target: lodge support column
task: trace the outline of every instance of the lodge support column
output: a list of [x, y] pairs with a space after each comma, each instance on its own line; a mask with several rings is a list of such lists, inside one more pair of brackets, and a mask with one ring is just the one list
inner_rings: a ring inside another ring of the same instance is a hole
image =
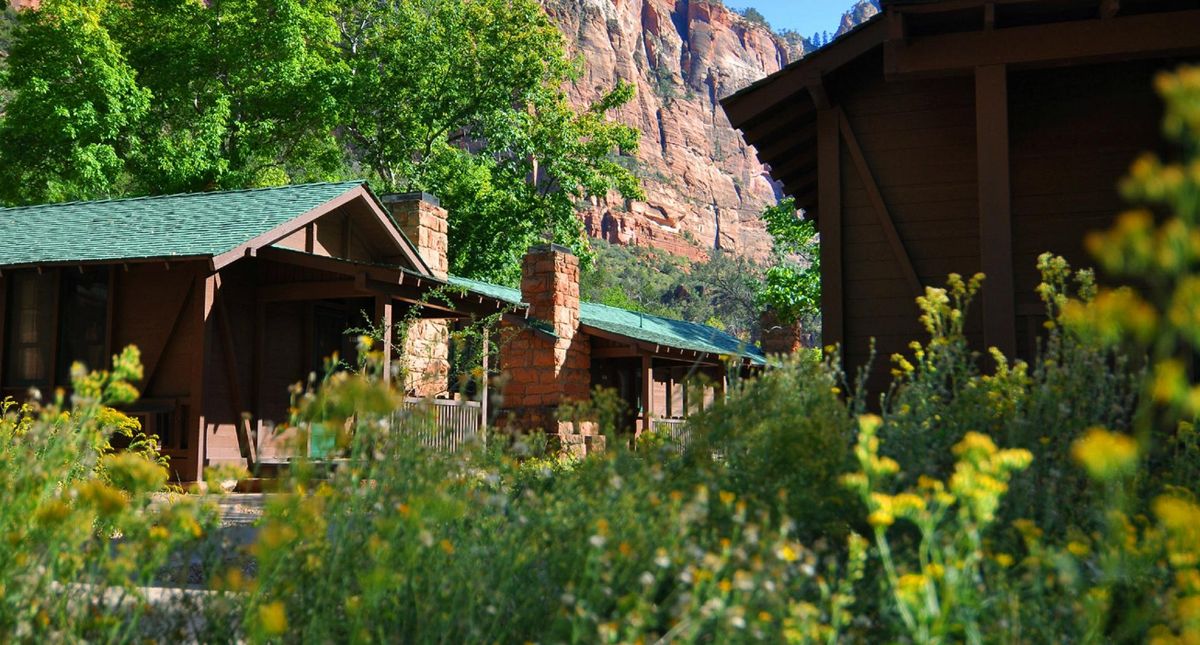
[[982, 304], [984, 340], [987, 347], [996, 347], [1008, 357], [1014, 356], [1016, 348], [1016, 330], [1013, 275], [1007, 79], [1006, 65], [978, 66], [975, 71], [978, 181], [981, 269], [986, 276], [982, 289]]
[[488, 423], [489, 401], [489, 356], [490, 352], [489, 343], [489, 333], [486, 327], [482, 331], [482, 353], [480, 387], [480, 426], [481, 432], [486, 432]]
[[842, 248], [842, 223], [839, 115], [837, 110], [831, 107], [818, 111], [818, 199], [819, 231], [821, 239], [822, 291], [822, 341], [826, 346], [841, 343], [844, 339]]
[[392, 308], [389, 295], [377, 295], [375, 299], [375, 323], [382, 329], [382, 349], [383, 353], [382, 368], [383, 383], [390, 383], [391, 379], [393, 346], [393, 327]]
[[643, 415], [642, 432], [648, 432], [652, 430], [653, 404], [653, 381], [652, 358], [649, 354], [642, 355], [642, 399]]

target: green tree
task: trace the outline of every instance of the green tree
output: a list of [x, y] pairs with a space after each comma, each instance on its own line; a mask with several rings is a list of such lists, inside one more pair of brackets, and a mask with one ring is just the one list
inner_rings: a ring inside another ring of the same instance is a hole
[[506, 281], [515, 280], [519, 257], [529, 245], [547, 235], [585, 255], [588, 247], [575, 212], [578, 201], [615, 190], [629, 197], [640, 195], [635, 178], [611, 156], [636, 150], [637, 130], [608, 121], [605, 114], [632, 98], [632, 86], [620, 84], [589, 109], [578, 111], [570, 106], [563, 87], [576, 77], [577, 69], [566, 56], [562, 36], [535, 0], [359, 0], [344, 4], [338, 19], [342, 32], [341, 46], [352, 74], [342, 129], [347, 145], [364, 167], [372, 171], [385, 191], [424, 190], [438, 194], [450, 213], [451, 270], [460, 274]]
[[813, 318], [818, 314], [820, 303], [820, 261], [819, 246], [813, 221], [799, 218], [794, 200], [789, 198], [764, 210], [763, 217], [773, 241], [773, 265], [767, 269], [756, 298], [760, 305], [772, 308], [784, 324], [803, 318]]
[[333, 0], [150, 0], [123, 4], [107, 12], [106, 22], [122, 44], [141, 84], [155, 96], [152, 106], [142, 124], [140, 143], [128, 160], [138, 192], [161, 193], [263, 186], [334, 178], [342, 174], [345, 159], [333, 133], [337, 123], [338, 94], [347, 86], [348, 71], [336, 47], [339, 37]]
[[119, 46], [100, 24], [105, 2], [80, 3], [69, 0], [46, 0], [38, 11], [24, 11], [18, 16], [6, 65], [0, 72], [0, 95], [8, 94], [0, 127], [0, 202], [23, 203], [99, 197], [119, 192], [127, 180], [123, 159], [136, 144], [135, 128], [149, 107], [149, 94], [137, 84], [135, 74]]

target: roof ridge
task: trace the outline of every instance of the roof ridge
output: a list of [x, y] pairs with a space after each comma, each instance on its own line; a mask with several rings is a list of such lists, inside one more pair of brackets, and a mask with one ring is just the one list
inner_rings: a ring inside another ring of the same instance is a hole
[[318, 182], [238, 189], [174, 193], [159, 195], [145, 195], [126, 197], [118, 197], [93, 200], [77, 200], [66, 202], [58, 202], [7, 207], [0, 207], [0, 213], [51, 208], [87, 204], [108, 204], [122, 202], [131, 202], [148, 201], [173, 198], [194, 197], [214, 195], [225, 195], [255, 192], [264, 192], [288, 189], [344, 185], [348, 187], [355, 185], [366, 185], [366, 180], [353, 180]]

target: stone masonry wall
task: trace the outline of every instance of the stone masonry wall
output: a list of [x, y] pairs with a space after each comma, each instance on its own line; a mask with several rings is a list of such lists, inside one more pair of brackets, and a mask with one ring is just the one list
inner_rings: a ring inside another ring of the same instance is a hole
[[[404, 345], [400, 348], [405, 374], [404, 386], [407, 392], [419, 397], [433, 397], [448, 391], [449, 365], [449, 326], [445, 320], [417, 320], [410, 323]], [[448, 276], [448, 225], [447, 214], [434, 197], [421, 193], [387, 195], [383, 199], [402, 230], [435, 276], [444, 279]]]
[[586, 442], [578, 435], [590, 435], [593, 431], [590, 427], [576, 428], [556, 420], [555, 412], [562, 403], [587, 400], [590, 395], [590, 339], [579, 331], [579, 260], [566, 248], [555, 245], [541, 245], [531, 248], [524, 258], [522, 266], [522, 297], [530, 306], [529, 319], [549, 326], [556, 339], [525, 326], [512, 326], [508, 338], [501, 348], [501, 363], [507, 378], [503, 391], [503, 405], [511, 424], [524, 430], [539, 428], [557, 436], [564, 448], [581, 450]]

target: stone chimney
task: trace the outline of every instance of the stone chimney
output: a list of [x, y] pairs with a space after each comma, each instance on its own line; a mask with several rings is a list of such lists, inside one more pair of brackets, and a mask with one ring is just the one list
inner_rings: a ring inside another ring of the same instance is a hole
[[[412, 322], [407, 331], [404, 346], [398, 348], [398, 363], [402, 370], [405, 391], [418, 397], [431, 397], [446, 394], [449, 384], [449, 327], [445, 320], [422, 319]], [[443, 279], [448, 278], [448, 215], [435, 196], [420, 192], [384, 195], [382, 199], [406, 236], [413, 245], [434, 276]], [[397, 319], [404, 317], [398, 314]]]
[[761, 335], [761, 349], [766, 355], [791, 354], [802, 348], [804, 337], [801, 322], [797, 320], [790, 324], [784, 324], [773, 310], [767, 308], [760, 317]]
[[384, 195], [382, 199], [401, 229], [416, 248], [421, 257], [431, 270], [434, 276], [443, 279], [448, 278], [448, 215], [436, 197], [422, 192]]
[[523, 259], [521, 289], [523, 300], [530, 305], [527, 324], [514, 326], [513, 335], [501, 348], [501, 364], [507, 376], [504, 392], [503, 406], [522, 429], [540, 428], [556, 434], [566, 443], [568, 434], [589, 434], [588, 430], [569, 428], [557, 421], [554, 411], [565, 402], [587, 400], [590, 395], [590, 343], [586, 335], [580, 334], [579, 259], [567, 248], [552, 243], [531, 247]]

